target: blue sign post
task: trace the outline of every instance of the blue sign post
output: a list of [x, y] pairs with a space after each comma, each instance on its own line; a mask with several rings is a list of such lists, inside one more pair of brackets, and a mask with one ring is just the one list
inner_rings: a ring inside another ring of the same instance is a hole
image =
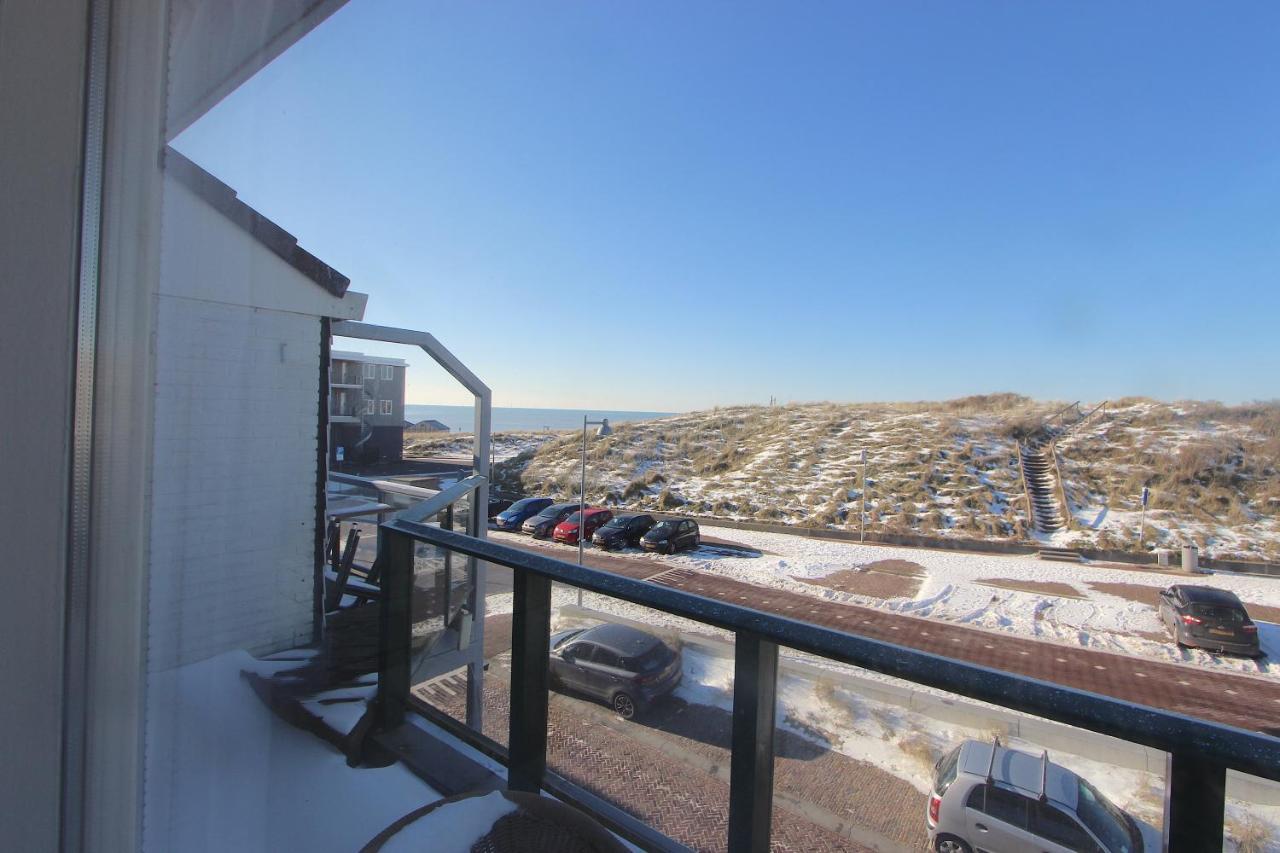
[[1145, 514], [1149, 501], [1150, 492], [1149, 488], [1144, 486], [1141, 495], [1141, 510], [1140, 531], [1138, 544], [1141, 547], [1145, 537]]

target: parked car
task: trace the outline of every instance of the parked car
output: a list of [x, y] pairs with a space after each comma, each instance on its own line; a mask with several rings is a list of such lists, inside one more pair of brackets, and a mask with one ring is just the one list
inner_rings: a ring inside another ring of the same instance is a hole
[[487, 518], [492, 519], [509, 508], [514, 504], [512, 500], [495, 498], [491, 497], [488, 501], [488, 513]]
[[596, 530], [608, 522], [613, 516], [612, 510], [588, 507], [581, 512], [575, 512], [557, 525], [554, 529], [553, 537], [556, 542], [578, 545], [580, 531], [585, 540], [590, 539]]
[[1231, 592], [1206, 586], [1174, 584], [1160, 593], [1159, 604], [1160, 616], [1179, 646], [1194, 646], [1218, 652], [1229, 652], [1256, 657], [1261, 655], [1257, 626], [1253, 623], [1240, 599]]
[[680, 550], [697, 548], [700, 543], [700, 534], [697, 522], [689, 519], [668, 519], [659, 522], [643, 535], [640, 543], [643, 550], [671, 554]]
[[615, 516], [595, 532], [591, 538], [592, 543], [601, 549], [608, 550], [630, 546], [638, 546], [643, 535], [655, 525], [655, 520], [651, 515], [641, 514], [624, 514]]
[[521, 527], [521, 531], [538, 539], [549, 538], [552, 534], [555, 526], [579, 509], [579, 504], [575, 503], [550, 504], [538, 513], [524, 521]]
[[926, 818], [931, 847], [939, 853], [975, 853], [979, 851], [1044, 851], [1048, 853], [1140, 853], [1143, 849], [1142, 835], [1135, 821], [1103, 796], [1091, 783], [1064, 767], [1050, 761], [1047, 752], [1038, 756], [1001, 746], [997, 737], [991, 744], [968, 739], [938, 762], [933, 787], [928, 799]]
[[493, 516], [496, 529], [514, 532], [520, 531], [522, 524], [528, 519], [541, 512], [552, 504], [552, 499], [541, 497], [532, 497], [518, 500], [509, 507]]
[[627, 625], [605, 624], [591, 628], [559, 632], [551, 637], [550, 674], [552, 688], [586, 694], [606, 702], [623, 720], [631, 718], [674, 690], [682, 678], [682, 655], [655, 636]]

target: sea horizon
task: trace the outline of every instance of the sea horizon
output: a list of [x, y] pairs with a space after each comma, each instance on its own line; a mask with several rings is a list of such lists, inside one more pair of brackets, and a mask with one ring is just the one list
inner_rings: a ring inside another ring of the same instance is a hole
[[[608, 410], [589, 411], [573, 409], [513, 407], [493, 407], [491, 432], [526, 431], [555, 431], [581, 428], [584, 414], [594, 420], [606, 418], [613, 424], [656, 419], [679, 413], [663, 412]], [[407, 404], [405, 406], [405, 420], [412, 423], [430, 419], [438, 420], [455, 432], [471, 432], [474, 426], [474, 407], [467, 405]]]

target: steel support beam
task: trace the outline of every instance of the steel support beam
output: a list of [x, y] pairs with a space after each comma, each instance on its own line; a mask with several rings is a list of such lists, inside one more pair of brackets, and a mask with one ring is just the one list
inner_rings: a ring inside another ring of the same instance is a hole
[[378, 726], [385, 731], [402, 723], [409, 696], [411, 662], [413, 562], [416, 542], [410, 537], [379, 527], [378, 559], [381, 569], [383, 595], [379, 600], [380, 611], [378, 661], [379, 672], [377, 702], [379, 710]]
[[517, 572], [514, 576], [511, 691], [510, 696], [508, 785], [510, 789], [536, 793], [540, 791], [546, 765], [548, 709], [551, 584], [550, 579], [528, 572]]
[[778, 646], [751, 633], [739, 632], [735, 635], [735, 672], [732, 725], [728, 850], [767, 853], [770, 849], [771, 822], [773, 799], [774, 744]]
[[1176, 752], [1168, 754], [1163, 828], [1164, 850], [1170, 853], [1192, 853], [1196, 851], [1219, 851], [1223, 849], [1223, 831], [1225, 812], [1225, 795], [1226, 769], [1222, 764], [1196, 756]]

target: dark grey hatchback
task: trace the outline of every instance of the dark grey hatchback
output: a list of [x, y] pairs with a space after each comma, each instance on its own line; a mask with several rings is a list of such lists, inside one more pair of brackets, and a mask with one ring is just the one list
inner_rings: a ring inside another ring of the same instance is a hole
[[622, 719], [629, 719], [675, 689], [682, 677], [682, 656], [657, 637], [626, 625], [604, 624], [592, 628], [558, 632], [551, 637], [550, 672], [552, 688], [586, 694], [606, 702]]
[[1257, 627], [1249, 617], [1240, 599], [1230, 591], [1204, 586], [1175, 584], [1162, 591], [1159, 598], [1159, 614], [1179, 646], [1190, 646], [1257, 657], [1261, 654]]

